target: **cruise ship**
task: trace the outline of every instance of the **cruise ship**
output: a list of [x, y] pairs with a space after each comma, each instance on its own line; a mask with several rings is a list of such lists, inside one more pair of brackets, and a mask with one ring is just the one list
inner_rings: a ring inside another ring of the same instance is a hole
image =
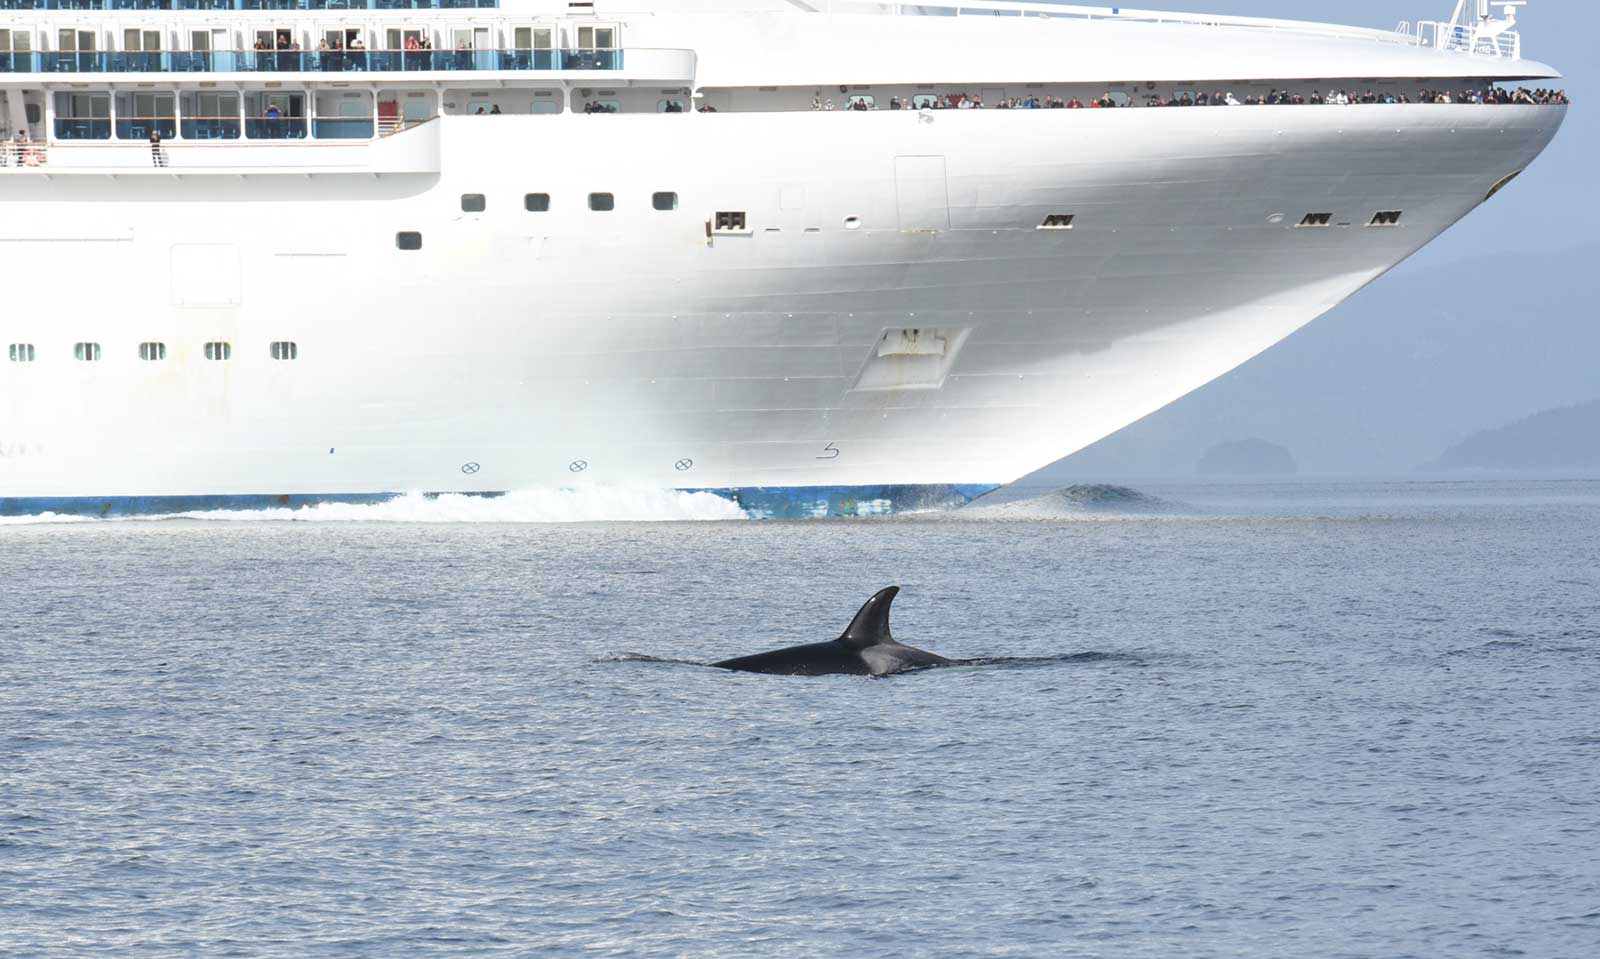
[[1077, 451], [1239, 366], [1381, 276], [1518, 177], [1551, 141], [1567, 112], [1555, 70], [1523, 56], [1516, 3], [1468, 2], [1386, 31], [1304, 22], [1025, 2], [879, 3], [811, 0], [0, 0], [0, 513], [120, 514], [594, 486], [722, 492], [758, 516], [832, 515], [958, 506]]

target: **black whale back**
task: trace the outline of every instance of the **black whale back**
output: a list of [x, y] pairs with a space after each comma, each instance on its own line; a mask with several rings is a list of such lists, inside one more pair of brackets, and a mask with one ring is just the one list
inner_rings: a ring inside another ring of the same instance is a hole
[[948, 664], [944, 658], [897, 643], [890, 634], [889, 613], [900, 587], [889, 587], [876, 594], [864, 604], [841, 636], [837, 640], [800, 646], [713, 663], [713, 667], [738, 671], [783, 675], [811, 676], [837, 674], [860, 675], [885, 675], [911, 668]]

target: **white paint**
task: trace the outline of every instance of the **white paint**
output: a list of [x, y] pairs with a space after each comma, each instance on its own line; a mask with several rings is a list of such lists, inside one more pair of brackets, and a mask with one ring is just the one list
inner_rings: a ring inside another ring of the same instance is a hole
[[[0, 341], [37, 344], [36, 363], [0, 363], [0, 433], [29, 455], [0, 457], [0, 497], [460, 491], [596, 486], [721, 487], [1007, 482], [1095, 441], [1241, 364], [1352, 294], [1472, 210], [1501, 178], [1530, 164], [1561, 125], [1562, 107], [1409, 106], [1108, 110], [448, 116], [374, 143], [172, 145], [173, 170], [152, 170], [138, 145], [54, 149], [49, 174], [0, 170], [0, 205], [12, 236], [123, 236], [121, 242], [16, 243]], [[772, 13], [627, 19], [623, 35], [684, 49], [699, 80], [742, 86], [878, 74], [906, 83], [960, 66], [972, 82], [1087, 77], [1250, 75], [1266, 70], [1400, 77], [1542, 75], [1538, 65], [1419, 51], [1402, 45], [1188, 25], [971, 18], [839, 17]], [[1397, 229], [1294, 230], [1305, 211], [1363, 225], [1378, 210], [1405, 211]], [[921, 346], [878, 355], [886, 331], [952, 331], [942, 354]], [[750, 235], [707, 239], [706, 224], [718, 210], [746, 210]], [[102, 362], [73, 361], [73, 342], [101, 342]], [[139, 361], [139, 342], [167, 342], [165, 363]], [[231, 342], [232, 361], [204, 361], [207, 341]], [[1072, 231], [1036, 229], [1053, 212], [1076, 216]], [[273, 361], [270, 342], [295, 340], [299, 360]], [[589, 192], [615, 193], [614, 212], [590, 212]], [[396, 250], [398, 231], [423, 233], [421, 252]], [[549, 213], [526, 212], [524, 193], [550, 193]], [[461, 194], [484, 193], [488, 210], [464, 216]], [[653, 192], [677, 191], [677, 210], [653, 210]]]

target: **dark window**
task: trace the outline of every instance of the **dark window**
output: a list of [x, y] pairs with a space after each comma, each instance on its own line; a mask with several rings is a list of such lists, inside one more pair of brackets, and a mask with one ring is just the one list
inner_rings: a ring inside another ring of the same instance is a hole
[[9, 359], [13, 362], [33, 362], [36, 357], [36, 352], [33, 344], [23, 343], [18, 343], [9, 345]]
[[652, 201], [653, 209], [657, 211], [671, 211], [676, 209], [678, 204], [678, 195], [674, 192], [657, 192], [653, 194]]
[[75, 343], [74, 355], [77, 360], [90, 362], [101, 360], [101, 347], [99, 343], [85, 342]]
[[722, 232], [738, 232], [747, 230], [747, 217], [745, 212], [737, 211], [720, 211], [715, 214], [714, 223], [715, 230]]
[[396, 236], [397, 247], [401, 250], [408, 251], [414, 251], [422, 249], [422, 235], [418, 232], [399, 232]]
[[166, 345], [161, 342], [145, 342], [140, 344], [139, 353], [141, 360], [150, 361], [162, 361], [166, 359], [167, 351]]
[[1050, 214], [1045, 217], [1037, 229], [1044, 230], [1072, 230], [1075, 218], [1074, 214]]
[[549, 194], [543, 193], [530, 193], [525, 195], [525, 209], [530, 212], [548, 212], [550, 209], [550, 198]]
[[205, 343], [204, 350], [205, 359], [213, 361], [225, 361], [231, 359], [231, 344], [223, 341], [214, 341]]
[[601, 212], [608, 212], [614, 210], [615, 206], [615, 199], [613, 194], [609, 193], [591, 193], [589, 196], [589, 207], [592, 211]]
[[486, 197], [481, 194], [463, 194], [460, 203], [462, 212], [475, 213], [480, 213], [486, 211]]
[[1296, 226], [1300, 228], [1326, 227], [1331, 225], [1333, 215], [1330, 213], [1308, 213], [1303, 218]]
[[286, 361], [296, 360], [298, 356], [298, 350], [297, 343], [290, 341], [275, 341], [270, 344], [270, 355], [273, 360]]
[[1402, 211], [1383, 211], [1375, 214], [1369, 224], [1369, 226], [1376, 227], [1397, 226], [1402, 216]]

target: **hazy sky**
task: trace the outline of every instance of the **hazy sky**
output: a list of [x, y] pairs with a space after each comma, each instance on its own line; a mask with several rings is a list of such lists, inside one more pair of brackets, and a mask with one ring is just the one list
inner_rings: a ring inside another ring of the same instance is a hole
[[[1512, 421], [1546, 408], [1600, 399], [1600, 184], [1593, 120], [1600, 37], [1600, 0], [1532, 0], [1520, 17], [1525, 56], [1556, 67], [1575, 102], [1556, 141], [1523, 177], [1392, 273], [1277, 347], [1226, 377], [1045, 472], [1049, 482], [1107, 481], [1192, 472], [1199, 454], [1218, 441], [1258, 437], [1289, 446], [1307, 474], [1406, 472], [1476, 430]], [[1143, 0], [1137, 7], [1328, 21], [1392, 30], [1401, 20], [1448, 19], [1453, 0]]]

